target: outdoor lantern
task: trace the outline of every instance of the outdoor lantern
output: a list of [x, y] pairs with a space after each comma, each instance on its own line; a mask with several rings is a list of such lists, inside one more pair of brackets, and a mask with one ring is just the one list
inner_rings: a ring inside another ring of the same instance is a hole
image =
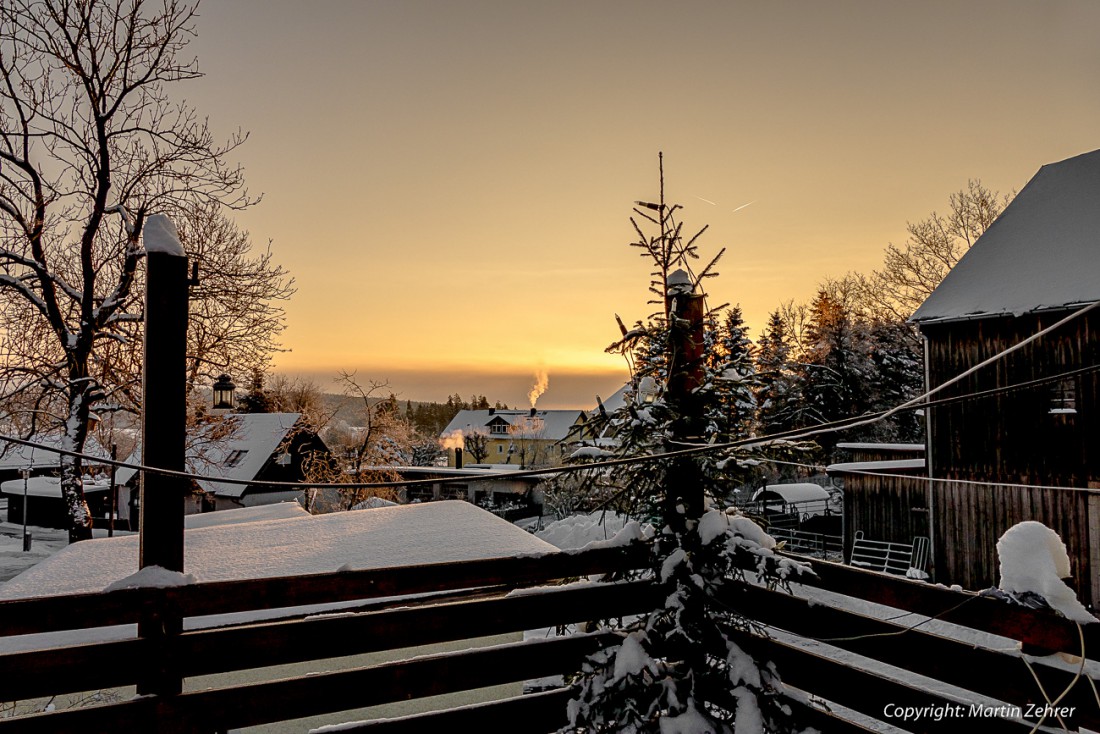
[[659, 395], [660, 389], [656, 380], [650, 376], [645, 376], [639, 382], [637, 389], [637, 400], [644, 404], [652, 404]]
[[218, 410], [231, 410], [234, 406], [234, 395], [235, 385], [228, 374], [221, 374], [213, 385], [213, 409]]

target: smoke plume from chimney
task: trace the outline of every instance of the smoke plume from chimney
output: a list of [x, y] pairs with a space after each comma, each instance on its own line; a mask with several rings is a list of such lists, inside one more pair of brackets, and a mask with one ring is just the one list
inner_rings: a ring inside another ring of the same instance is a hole
[[548, 375], [545, 369], [539, 369], [535, 374], [535, 381], [531, 389], [528, 393], [528, 397], [531, 407], [535, 408], [538, 398], [547, 390], [549, 383]]
[[447, 434], [441, 437], [440, 442], [442, 450], [459, 449], [464, 448], [464, 436], [462, 430], [458, 429]]

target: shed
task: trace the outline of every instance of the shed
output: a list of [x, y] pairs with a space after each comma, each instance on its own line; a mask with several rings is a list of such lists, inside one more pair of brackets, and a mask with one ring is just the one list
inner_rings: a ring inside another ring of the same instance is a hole
[[1082, 600], [1100, 603], [1100, 454], [1094, 450], [1100, 441], [1100, 310], [1081, 311], [1100, 297], [1100, 150], [1043, 166], [912, 316], [926, 340], [927, 387], [937, 386], [1070, 316], [1065, 324], [940, 392], [936, 397], [958, 399], [929, 409], [927, 448], [928, 474], [938, 480], [927, 484], [926, 503], [930, 516], [934, 581], [982, 589], [997, 582], [996, 540], [1009, 526], [1024, 520], [1037, 520], [1056, 530], [1066, 543]]
[[[60, 477], [32, 476], [24, 483], [23, 479], [8, 480], [0, 484], [0, 492], [8, 501], [7, 519], [9, 523], [23, 524], [24, 492], [26, 491], [26, 524], [41, 527], [66, 529], [71, 525], [66, 505], [62, 497]], [[110, 499], [110, 484], [106, 482], [97, 482], [85, 480], [83, 488], [86, 500], [93, 517], [106, 517]]]
[[[31, 435], [27, 440], [36, 445], [30, 446], [10, 442], [0, 441], [0, 482], [20, 478], [23, 470], [29, 469], [32, 476], [58, 474], [60, 467], [60, 456], [56, 450], [67, 445], [67, 440], [57, 435]], [[83, 453], [90, 456], [108, 458], [110, 454], [90, 435], [85, 443]], [[102, 466], [93, 459], [82, 462], [85, 469]]]
[[756, 490], [752, 496], [752, 501], [760, 503], [766, 510], [773, 509], [778, 512], [797, 512], [803, 517], [823, 514], [828, 510], [829, 492], [820, 486], [812, 483], [791, 483], [783, 484], [767, 485]]

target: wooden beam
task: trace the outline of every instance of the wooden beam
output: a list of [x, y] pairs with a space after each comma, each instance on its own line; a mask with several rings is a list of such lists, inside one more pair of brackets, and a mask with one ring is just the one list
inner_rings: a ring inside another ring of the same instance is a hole
[[[772, 639], [762, 638], [740, 630], [730, 630], [731, 639], [757, 660], [773, 663], [784, 681], [823, 699], [846, 707], [881, 721], [891, 723], [915, 734], [973, 734], [976, 730], [986, 734], [1030, 734], [1031, 726], [1021, 722], [995, 717], [976, 718], [966, 715], [970, 706], [940, 695], [889, 679], [879, 674], [863, 671], [802, 648]], [[886, 705], [904, 708], [908, 707], [929, 712], [952, 710], [961, 713], [935, 719], [934, 713], [924, 720], [900, 721], [885, 714]]]
[[[196, 616], [438, 592], [501, 585], [516, 588], [554, 580], [642, 567], [649, 557], [646, 545], [606, 548], [577, 552], [552, 553], [541, 556], [513, 557], [261, 579], [204, 583], [163, 589], [145, 588], [0, 601], [0, 636], [89, 628], [137, 622], [146, 607], [163, 602], [172, 604], [185, 616]], [[71, 613], [75, 607], [82, 611], [78, 616]]]
[[82, 709], [74, 709], [0, 720], [0, 734], [26, 734], [65, 731], [182, 731], [209, 732], [251, 726], [494, 685], [575, 670], [588, 655], [619, 640], [617, 634], [601, 633], [518, 643], [428, 656], [361, 668], [168, 696], [146, 697], [120, 703]]
[[556, 625], [567, 619], [576, 622], [620, 617], [652, 610], [661, 600], [660, 591], [649, 582], [630, 582], [577, 588], [548, 588], [529, 595], [302, 620], [205, 631], [185, 632], [179, 640], [179, 655], [184, 662], [184, 675], [191, 676], [366, 653], [494, 635]]
[[[831, 562], [790, 555], [793, 560], [809, 563], [817, 578], [806, 574], [796, 577], [798, 583], [865, 600], [1022, 641], [1039, 649], [1080, 655], [1082, 650], [1081, 636], [1075, 623], [1054, 613], [1009, 604], [971, 592], [953, 590], [887, 574], [871, 572]], [[1100, 624], [1082, 626], [1086, 652], [1100, 650]]]

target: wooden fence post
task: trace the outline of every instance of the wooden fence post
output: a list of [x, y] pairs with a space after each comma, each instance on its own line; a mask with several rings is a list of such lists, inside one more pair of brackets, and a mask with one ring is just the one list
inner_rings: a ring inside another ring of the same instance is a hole
[[[185, 467], [186, 379], [186, 341], [189, 281], [186, 254], [158, 246], [147, 254], [145, 321], [145, 347], [143, 371], [142, 462], [146, 466], [182, 471]], [[140, 494], [140, 567], [157, 566], [176, 572], [184, 571], [184, 544], [183, 501], [188, 489], [188, 479], [142, 472]], [[177, 610], [170, 609], [163, 603], [164, 593], [153, 593], [138, 625], [138, 636], [149, 641], [148, 671], [138, 686], [138, 693], [170, 695], [181, 692], [182, 681], [173, 662], [173, 641], [182, 630], [182, 620]], [[146, 246], [149, 251], [149, 230], [154, 221], [151, 217], [146, 226]], [[163, 218], [161, 232], [171, 228], [170, 222]]]

